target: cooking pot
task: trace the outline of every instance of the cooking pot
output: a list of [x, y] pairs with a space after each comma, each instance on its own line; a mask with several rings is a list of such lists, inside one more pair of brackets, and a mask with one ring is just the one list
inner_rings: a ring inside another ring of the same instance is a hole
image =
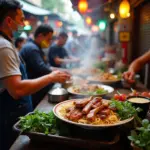
[[69, 95], [68, 94], [67, 90], [63, 88], [57, 88], [50, 90], [48, 93], [48, 101], [52, 103], [57, 103], [61, 102], [65, 100], [68, 100]]

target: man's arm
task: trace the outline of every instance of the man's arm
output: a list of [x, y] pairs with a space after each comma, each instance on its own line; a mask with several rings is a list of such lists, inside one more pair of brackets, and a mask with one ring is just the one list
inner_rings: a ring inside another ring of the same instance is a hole
[[150, 62], [150, 49], [149, 51], [145, 53], [145, 54], [141, 56], [131, 63], [131, 65], [130, 65], [128, 70], [131, 71], [135, 72], [135, 73], [139, 71], [146, 63]]
[[54, 60], [57, 65], [58, 63], [58, 65], [72, 63], [79, 62], [79, 59], [74, 59], [76, 58], [72, 59], [74, 58], [67, 58], [61, 59], [63, 58], [56, 57]]
[[70, 75], [64, 72], [59, 71], [55, 71], [49, 74], [36, 79], [30, 80], [21, 80], [21, 76], [17, 75], [7, 77], [2, 79], [2, 82], [4, 86], [8, 91], [11, 96], [15, 99], [18, 99], [24, 96], [32, 94], [38, 91], [46, 86], [51, 83], [56, 82], [64, 82], [70, 78]]
[[61, 64], [65, 64], [72, 63], [79, 62], [79, 59], [76, 58], [68, 55], [68, 52], [67, 54], [66, 49], [62, 49], [65, 57], [67, 58], [61, 58], [58, 56], [55, 57], [54, 60], [56, 64], [60, 65]]
[[32, 80], [22, 80], [21, 77], [21, 73], [19, 67], [19, 61], [17, 56], [14, 51], [8, 48], [5, 48], [0, 51], [1, 60], [0, 58], [0, 79], [2, 83], [4, 88], [7, 89], [7, 90], [14, 99], [19, 99], [20, 97], [29, 95], [34, 93], [41, 89], [47, 85], [54, 82], [63, 82], [69, 78], [71, 76], [68, 74], [63, 72], [57, 71], [51, 73], [40, 78]]
[[136, 74], [146, 63], [150, 62], [150, 49], [149, 51], [145, 53], [145, 54], [133, 61], [129, 67], [128, 71], [123, 74], [124, 79], [126, 80], [130, 83], [136, 82], [134, 80], [135, 73]]

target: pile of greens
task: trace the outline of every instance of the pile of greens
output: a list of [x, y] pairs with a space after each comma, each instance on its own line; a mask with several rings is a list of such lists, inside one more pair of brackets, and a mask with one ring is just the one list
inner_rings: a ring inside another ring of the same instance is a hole
[[56, 132], [56, 119], [52, 111], [48, 113], [42, 112], [40, 112], [36, 110], [33, 114], [31, 114], [21, 117], [20, 118], [19, 128], [20, 128], [22, 132], [39, 132], [43, 133], [47, 135], [50, 133], [51, 134], [55, 134]]
[[142, 122], [142, 127], [136, 128], [136, 130], [132, 130], [131, 132], [131, 136], [128, 136], [128, 139], [132, 141], [134, 145], [140, 148], [143, 148], [145, 150], [150, 150], [150, 122], [146, 119], [145, 118]]
[[108, 91], [103, 89], [98, 89], [92, 94], [104, 94], [108, 93]]
[[141, 111], [141, 110], [140, 108], [136, 108], [133, 106], [131, 105], [133, 104], [127, 101], [123, 102], [115, 100], [112, 100], [110, 104], [110, 105], [111, 108], [115, 108], [117, 113], [121, 119], [122, 120], [124, 120], [130, 118], [134, 116], [136, 120], [137, 119], [139, 122], [140, 120], [140, 119], [137, 114], [137, 113]]
[[93, 67], [101, 69], [103, 71], [105, 71], [107, 68], [107, 64], [103, 62], [98, 62], [94, 64]]

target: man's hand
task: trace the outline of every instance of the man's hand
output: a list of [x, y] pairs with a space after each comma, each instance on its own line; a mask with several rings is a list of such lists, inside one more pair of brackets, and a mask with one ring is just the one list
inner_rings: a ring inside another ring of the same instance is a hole
[[52, 82], [58, 82], [63, 83], [68, 80], [70, 79], [70, 74], [69, 73], [57, 70], [58, 71], [53, 71], [53, 72], [49, 74], [51, 79], [52, 79]]
[[135, 82], [134, 78], [135, 74], [133, 71], [128, 71], [123, 73], [123, 77], [127, 82], [132, 84], [133, 83]]

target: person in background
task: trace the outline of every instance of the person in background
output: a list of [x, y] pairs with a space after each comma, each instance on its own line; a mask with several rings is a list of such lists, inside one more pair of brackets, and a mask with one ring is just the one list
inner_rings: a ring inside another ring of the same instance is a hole
[[[48, 49], [51, 43], [53, 33], [53, 29], [48, 25], [44, 24], [41, 24], [36, 30], [34, 34], [34, 40], [26, 43], [22, 48], [20, 52], [21, 57], [22, 57], [25, 62], [28, 76], [29, 79], [34, 79], [50, 73], [52, 72], [48, 63], [47, 58], [43, 50], [42, 49]], [[43, 98], [49, 90], [51, 87], [52, 89], [53, 84], [49, 84], [49, 85], [37, 92], [32, 95], [32, 99], [33, 107], [34, 109], [37, 105]]]
[[66, 50], [69, 55], [70, 56], [74, 56], [78, 58], [81, 58], [81, 56], [85, 50], [84, 49], [84, 45], [83, 47], [84, 44], [82, 40], [82, 43], [79, 42], [78, 37], [78, 32], [75, 30], [73, 30], [72, 33], [72, 37], [68, 38], [68, 39], [65, 44], [64, 46]]
[[123, 73], [123, 77], [127, 82], [132, 84], [133, 83], [135, 82], [134, 77], [137, 72], [140, 71], [145, 64], [150, 63], [150, 50], [147, 51], [147, 52], [138, 58], [133, 61], [130, 65], [128, 71]]
[[15, 42], [15, 46], [18, 51], [20, 51], [22, 47], [26, 42], [26, 39], [22, 37], [17, 37], [19, 38], [16, 38]]
[[[136, 73], [142, 69], [145, 64], [150, 64], [150, 50], [149, 50], [141, 56], [134, 60], [130, 65], [128, 71], [123, 73], [123, 77], [127, 82], [131, 84], [135, 83], [135, 82], [134, 78]], [[149, 119], [150, 121], [150, 106], [149, 109], [147, 113], [147, 119]], [[149, 82], [150, 80], [150, 75], [148, 80]]]
[[50, 47], [48, 55], [50, 65], [54, 67], [61, 67], [65, 68], [67, 64], [76, 63], [78, 63], [80, 60], [79, 59], [72, 56], [69, 56], [67, 52], [66, 53], [66, 49], [62, 46], [64, 46], [67, 40], [68, 36], [65, 32], [60, 32], [58, 36], [58, 38], [56, 42], [56, 44], [54, 44], [54, 45]]
[[64, 82], [69, 79], [70, 79], [70, 75], [64, 72], [59, 71], [55, 71], [38, 78], [30, 80], [27, 77], [25, 66], [19, 57], [16, 49], [13, 43], [13, 38], [15, 34], [20, 28], [24, 26], [24, 15], [21, 9], [22, 7], [18, 0], [4, 0], [0, 2], [0, 150], [8, 150], [16, 138], [18, 136], [13, 132], [12, 127], [19, 117], [25, 115], [33, 110], [32, 106], [31, 97], [30, 95], [38, 91], [46, 86], [51, 83], [58, 82]]

